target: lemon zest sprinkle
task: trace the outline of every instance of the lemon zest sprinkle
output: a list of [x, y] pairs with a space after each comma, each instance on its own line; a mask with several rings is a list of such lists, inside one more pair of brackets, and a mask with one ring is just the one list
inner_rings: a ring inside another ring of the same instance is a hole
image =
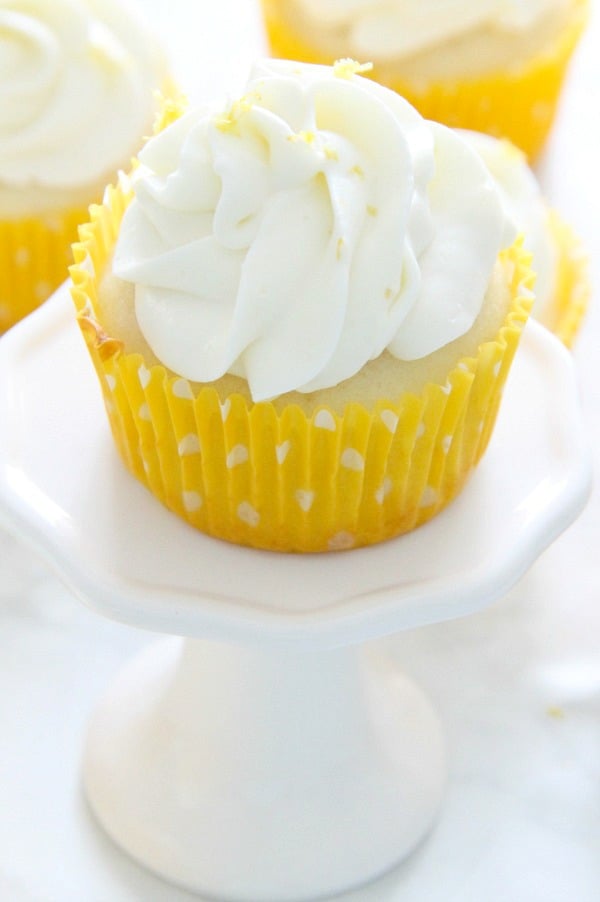
[[334, 64], [333, 69], [335, 77], [346, 79], [350, 79], [353, 75], [362, 74], [369, 72], [373, 69], [373, 64], [369, 62], [361, 64], [350, 58], [338, 59]]
[[154, 98], [158, 111], [152, 133], [157, 134], [162, 131], [186, 113], [189, 105], [186, 97], [182, 94], [172, 97], [166, 97], [158, 90], [154, 92]]
[[287, 136], [286, 140], [290, 142], [295, 143], [302, 141], [308, 145], [314, 144], [316, 137], [315, 133], [311, 131], [304, 131], [304, 130], [297, 133], [293, 133]]
[[217, 116], [215, 120], [215, 124], [218, 129], [225, 132], [230, 131], [237, 125], [242, 116], [250, 111], [254, 105], [256, 101], [260, 101], [260, 95], [254, 93], [250, 93], [233, 102], [227, 111]]

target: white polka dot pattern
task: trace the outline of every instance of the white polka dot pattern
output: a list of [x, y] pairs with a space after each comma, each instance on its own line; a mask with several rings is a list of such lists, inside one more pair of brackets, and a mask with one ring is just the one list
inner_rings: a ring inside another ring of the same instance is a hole
[[314, 502], [315, 494], [313, 491], [300, 489], [295, 492], [295, 497], [298, 504], [304, 512], [308, 512], [311, 508]]
[[190, 385], [188, 381], [184, 379], [178, 379], [173, 382], [172, 388], [172, 392], [174, 396], [180, 399], [187, 399], [192, 400], [194, 396]]
[[190, 433], [181, 440], [178, 445], [178, 452], [180, 457], [193, 455], [201, 452], [200, 440], [196, 434]]
[[435, 489], [428, 485], [424, 490], [420, 502], [420, 507], [423, 508], [429, 507], [434, 505], [438, 502], [439, 498], [438, 493]]
[[256, 528], [260, 521], [260, 515], [252, 505], [249, 502], [245, 501], [239, 504], [237, 510], [237, 515], [240, 520], [252, 528]]
[[226, 460], [226, 465], [229, 470], [248, 461], [249, 457], [249, 452], [247, 447], [243, 444], [235, 445], [228, 454]]
[[355, 537], [349, 532], [345, 531], [341, 531], [331, 537], [328, 542], [328, 550], [333, 551], [337, 551], [348, 550], [354, 547], [355, 543]]
[[35, 289], [35, 294], [38, 301], [42, 302], [48, 297], [52, 290], [52, 286], [47, 282], [41, 281], [36, 284]]
[[24, 247], [19, 247], [16, 252], [14, 257], [17, 267], [22, 268], [27, 266], [31, 258], [31, 254], [28, 248]]
[[384, 480], [381, 486], [376, 490], [375, 494], [375, 498], [378, 504], [383, 504], [385, 499], [391, 492], [393, 488], [393, 482], [389, 476], [384, 479]]
[[364, 471], [365, 462], [363, 456], [355, 448], [346, 448], [343, 452], [341, 458], [341, 464], [344, 468], [358, 472]]
[[144, 389], [147, 387], [151, 380], [151, 374], [149, 370], [142, 364], [138, 370], [138, 376], [141, 387]]
[[394, 434], [396, 430], [398, 424], [399, 418], [393, 411], [388, 409], [389, 410], [383, 410], [380, 415], [381, 419], [386, 427], [390, 433]]
[[333, 415], [327, 410], [322, 409], [317, 413], [314, 420], [314, 424], [316, 428], [323, 429], [330, 431], [335, 431], [336, 425]]
[[281, 465], [286, 459], [288, 454], [291, 447], [291, 443], [288, 439], [282, 443], [276, 446], [275, 450], [277, 462]]
[[185, 510], [189, 513], [193, 513], [199, 510], [202, 506], [202, 498], [198, 492], [194, 491], [183, 491], [182, 496], [183, 503]]

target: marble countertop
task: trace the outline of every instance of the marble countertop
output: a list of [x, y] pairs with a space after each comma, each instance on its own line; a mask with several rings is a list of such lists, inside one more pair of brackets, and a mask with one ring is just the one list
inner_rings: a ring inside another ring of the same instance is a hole
[[[546, 553], [507, 597], [478, 615], [396, 636], [388, 642], [400, 665], [427, 690], [442, 717], [450, 748], [450, 785], [442, 815], [431, 837], [401, 868], [377, 884], [343, 898], [349, 902], [594, 902], [600, 896], [600, 491], [597, 487], [584, 514]], [[161, 883], [116, 850], [92, 821], [81, 794], [79, 767], [82, 739], [89, 713], [109, 679], [130, 656], [153, 639], [149, 635], [103, 619], [84, 608], [28, 550], [0, 531], [0, 899], [9, 902], [177, 902], [199, 898]], [[572, 66], [557, 126], [537, 171], [547, 196], [584, 239], [590, 251], [594, 283], [600, 285], [600, 238], [594, 206], [600, 201], [598, 170], [600, 66], [600, 17], [597, 12]], [[186, 0], [145, 0], [146, 11], [156, 22], [175, 62], [176, 74], [194, 100], [201, 100], [227, 85], [233, 90], [264, 45], [257, 11], [251, 0], [226, 0], [192, 5]], [[585, 415], [596, 464], [600, 463], [600, 383], [597, 348], [600, 341], [600, 313], [596, 294], [575, 351]], [[189, 28], [178, 29], [179, 14], [187, 16]]]

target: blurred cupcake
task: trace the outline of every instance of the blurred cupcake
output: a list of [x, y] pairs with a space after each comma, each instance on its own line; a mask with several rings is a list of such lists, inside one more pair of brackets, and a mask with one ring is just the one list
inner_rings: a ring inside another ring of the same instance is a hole
[[66, 277], [71, 257], [70, 245], [77, 237], [77, 225], [86, 219], [89, 204], [101, 198], [104, 186], [113, 179], [119, 166], [129, 168], [131, 157], [139, 148], [142, 137], [150, 131], [156, 108], [155, 91], [166, 86], [166, 69], [163, 55], [135, 7], [117, 0], [1, 0], [0, 13], [0, 333], [44, 301]]
[[374, 62], [373, 77], [405, 96], [426, 118], [511, 139], [531, 158], [539, 152], [552, 125], [565, 70], [585, 24], [589, 0], [387, 0], [262, 0], [267, 30], [274, 56], [328, 63], [339, 57], [349, 56]]
[[327, 551], [371, 544], [405, 532], [428, 520], [456, 495], [487, 445], [510, 364], [531, 304], [532, 275], [490, 175], [474, 151], [456, 132], [425, 120], [400, 96], [360, 76], [349, 63], [330, 68], [267, 60], [253, 70], [245, 96], [220, 113], [188, 112], [145, 145], [132, 181], [110, 190], [82, 232], [72, 273], [79, 322], [98, 373], [116, 444], [129, 470], [172, 510], [209, 535], [256, 547], [286, 551]]
[[524, 236], [524, 245], [533, 255], [532, 265], [536, 274], [534, 316], [558, 336], [566, 345], [570, 347], [580, 327], [590, 296], [587, 256], [578, 238], [553, 210], [549, 209], [542, 196], [540, 187], [523, 154], [508, 141], [501, 141], [479, 133], [462, 131], [462, 135], [483, 160], [495, 181], [506, 210]]

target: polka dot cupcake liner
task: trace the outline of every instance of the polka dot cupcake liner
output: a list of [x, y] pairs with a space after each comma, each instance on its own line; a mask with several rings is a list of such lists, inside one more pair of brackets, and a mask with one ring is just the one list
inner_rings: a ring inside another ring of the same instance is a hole
[[[89, 220], [89, 202], [98, 200], [102, 192], [96, 190], [86, 203], [43, 216], [19, 220], [0, 221], [0, 335], [43, 303], [68, 278], [69, 268], [74, 262], [72, 246], [78, 239], [78, 227]], [[172, 77], [166, 76], [161, 92], [156, 92], [154, 131], [161, 130], [185, 111], [183, 99]], [[123, 164], [128, 165], [130, 161], [125, 157]]]
[[[450, 126], [474, 130], [509, 139], [533, 159], [539, 154], [552, 127], [567, 66], [587, 22], [590, 0], [575, 0], [571, 21], [551, 47], [525, 65], [482, 77], [417, 85], [374, 68], [371, 76], [405, 97], [424, 117]], [[326, 63], [333, 62], [323, 52], [311, 47], [292, 32], [281, 14], [279, 0], [263, 0], [264, 19], [273, 56], [309, 62]]]
[[545, 325], [570, 349], [579, 331], [587, 309], [591, 294], [591, 286], [589, 274], [589, 258], [579, 238], [555, 211], [549, 211], [549, 224], [558, 252], [558, 262], [557, 285], [553, 302], [540, 318]]
[[0, 334], [42, 304], [68, 276], [68, 268], [73, 261], [71, 245], [77, 238], [78, 225], [89, 218], [87, 206], [49, 217], [36, 219], [0, 221]]
[[167, 372], [161, 365], [148, 366], [140, 354], [126, 353], [121, 342], [105, 334], [96, 316], [96, 273], [101, 273], [111, 254], [128, 197], [119, 189], [108, 189], [104, 206], [92, 208], [92, 221], [80, 230], [81, 242], [74, 247], [73, 296], [81, 328], [98, 375], [115, 441], [125, 465], [163, 504], [202, 532], [239, 544], [280, 551], [319, 552], [348, 549], [381, 541], [412, 529], [430, 519], [457, 494], [489, 442], [504, 383], [534, 296], [529, 259], [518, 242], [501, 256], [511, 276], [512, 306], [496, 340], [481, 345], [477, 357], [461, 359], [443, 384], [428, 384], [420, 395], [406, 393], [393, 400], [382, 399], [371, 411], [358, 403], [347, 405], [342, 416], [323, 405], [308, 417], [296, 404], [278, 411], [271, 402], [251, 404], [238, 394], [222, 399], [211, 386], [198, 387]]

